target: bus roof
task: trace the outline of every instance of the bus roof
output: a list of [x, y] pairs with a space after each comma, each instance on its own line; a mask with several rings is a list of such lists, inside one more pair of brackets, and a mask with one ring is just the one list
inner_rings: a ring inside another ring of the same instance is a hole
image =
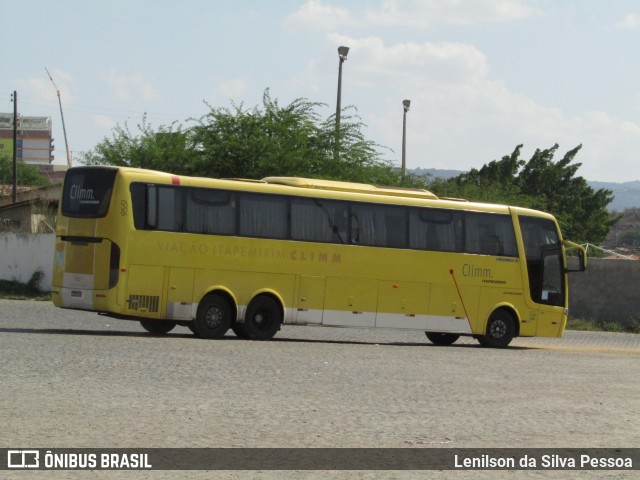
[[[362, 195], [361, 201], [376, 201], [376, 197], [384, 203], [395, 204], [424, 205], [421, 201], [426, 201], [428, 205], [434, 207], [483, 211], [499, 213], [508, 213], [512, 211], [518, 214], [550, 218], [554, 218], [551, 214], [542, 211], [499, 204], [476, 202], [455, 198], [439, 197], [427, 190], [395, 187], [378, 187], [368, 184], [296, 177], [267, 177], [260, 180], [234, 178], [230, 179], [222, 179], [202, 177], [193, 177], [171, 174], [166, 172], [128, 167], [96, 166], [73, 167], [75, 168], [116, 168], [126, 175], [135, 178], [147, 177], [147, 181], [161, 178], [168, 183], [196, 186], [214, 186], [218, 188], [228, 188], [259, 192], [265, 188], [272, 193], [285, 193], [284, 190], [291, 189], [298, 190], [300, 196], [314, 196], [313, 190], [327, 198], [344, 199], [344, 195], [352, 193], [358, 195]], [[247, 185], [242, 188], [241, 184]]]
[[264, 183], [282, 185], [302, 188], [315, 189], [356, 193], [365, 193], [369, 194], [437, 200], [439, 198], [430, 191], [423, 189], [402, 188], [396, 187], [378, 187], [368, 184], [328, 180], [293, 177], [278, 177], [274, 176], [261, 179]]

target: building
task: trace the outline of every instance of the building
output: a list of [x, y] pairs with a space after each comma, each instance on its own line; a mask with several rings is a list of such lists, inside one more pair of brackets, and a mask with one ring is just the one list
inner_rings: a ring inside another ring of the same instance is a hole
[[12, 185], [0, 185], [0, 232], [27, 233], [54, 233], [58, 205], [63, 183], [58, 183], [42, 187], [18, 187], [17, 196], [17, 202], [13, 203], [11, 195]]
[[[48, 167], [54, 159], [53, 152], [52, 123], [50, 117], [39, 117], [18, 115], [17, 130], [17, 159], [24, 161], [24, 163], [40, 167]], [[0, 113], [0, 151], [8, 152], [10, 157], [13, 157], [13, 130], [14, 126], [12, 113]]]

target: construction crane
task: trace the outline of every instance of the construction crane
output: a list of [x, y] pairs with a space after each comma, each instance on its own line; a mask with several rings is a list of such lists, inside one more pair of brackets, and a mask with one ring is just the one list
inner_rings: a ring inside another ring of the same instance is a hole
[[67, 160], [67, 164], [68, 168], [71, 168], [71, 164], [72, 162], [69, 148], [68, 146], [66, 130], [63, 112], [61, 101], [60, 91], [54, 81], [50, 73], [46, 67], [44, 67], [56, 91], [59, 103], [61, 117], [64, 137], [66, 152]]

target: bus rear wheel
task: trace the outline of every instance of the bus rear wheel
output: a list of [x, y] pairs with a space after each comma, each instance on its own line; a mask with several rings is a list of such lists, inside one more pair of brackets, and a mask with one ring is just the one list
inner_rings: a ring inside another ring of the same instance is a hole
[[477, 338], [480, 344], [485, 347], [498, 348], [506, 348], [514, 337], [515, 333], [515, 327], [514, 320], [511, 314], [504, 310], [496, 310], [488, 319], [485, 335], [479, 336]]
[[281, 327], [283, 316], [280, 306], [273, 298], [263, 295], [257, 297], [251, 302], [247, 308], [244, 322], [242, 325], [241, 332], [246, 334], [247, 338], [254, 340], [267, 340], [272, 338]]
[[249, 337], [244, 327], [244, 324], [239, 323], [235, 322], [237, 323], [232, 324], [231, 328], [234, 333], [238, 338], [243, 339], [249, 339]]
[[141, 326], [148, 332], [154, 335], [163, 335], [167, 333], [173, 329], [176, 325], [176, 323], [171, 321], [156, 320], [146, 319], [142, 319], [140, 322]]
[[194, 324], [195, 333], [201, 338], [210, 339], [218, 339], [223, 337], [231, 326], [232, 309], [228, 301], [223, 297], [217, 294], [213, 294], [205, 297], [200, 303]]
[[448, 333], [432, 332], [425, 332], [428, 339], [434, 344], [440, 346], [448, 346], [453, 344], [459, 339], [460, 335]]

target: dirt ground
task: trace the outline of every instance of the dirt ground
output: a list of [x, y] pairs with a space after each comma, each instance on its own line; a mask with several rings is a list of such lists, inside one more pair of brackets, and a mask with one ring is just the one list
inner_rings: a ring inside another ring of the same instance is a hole
[[[568, 331], [562, 339], [516, 339], [507, 350], [482, 349], [473, 339], [465, 339], [451, 347], [433, 347], [420, 332], [285, 326], [272, 342], [239, 341], [231, 333], [222, 341], [197, 340], [186, 328], [178, 327], [165, 337], [151, 337], [135, 322], [115, 320], [95, 314], [58, 309], [46, 302], [0, 300], [0, 357], [3, 367], [1, 382], [0, 448], [304, 447], [443, 448], [513, 447], [522, 448], [638, 448], [640, 442], [640, 335]], [[154, 471], [151, 478], [514, 478], [638, 478], [630, 472], [612, 471], [553, 472], [543, 471], [496, 472], [446, 471], [350, 471], [265, 472], [247, 471], [188, 472]], [[6, 472], [19, 479], [39, 474], [52, 478], [148, 478], [149, 472]]]

